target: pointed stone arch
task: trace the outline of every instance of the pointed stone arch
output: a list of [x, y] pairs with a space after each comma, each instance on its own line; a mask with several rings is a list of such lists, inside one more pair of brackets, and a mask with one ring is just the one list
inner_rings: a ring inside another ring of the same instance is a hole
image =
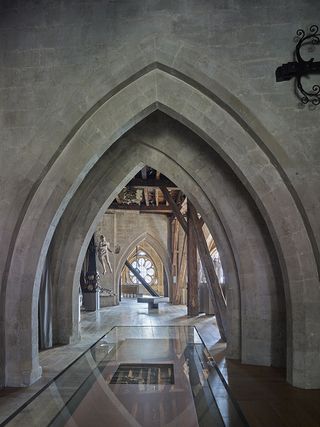
[[124, 266], [125, 262], [136, 246], [140, 244], [145, 241], [152, 247], [159, 257], [164, 267], [165, 272], [168, 285], [170, 286], [171, 282], [170, 278], [171, 274], [170, 260], [169, 255], [162, 243], [156, 238], [149, 233], [148, 232], [144, 232], [134, 238], [128, 247], [122, 253], [118, 261], [117, 266], [115, 273], [115, 283], [119, 283], [121, 272]]
[[[311, 337], [306, 330], [311, 314], [312, 304], [319, 299], [317, 262], [319, 258], [316, 243], [299, 199], [286, 175], [273, 154], [274, 150], [281, 151], [274, 138], [236, 98], [214, 80], [200, 72], [196, 73], [194, 67], [181, 61], [175, 68], [155, 62], [129, 77], [116, 87], [95, 106], [88, 111], [70, 133], [36, 183], [21, 215], [10, 247], [4, 282], [6, 288], [5, 309], [6, 330], [5, 339], [6, 385], [24, 385], [33, 382], [41, 374], [37, 354], [37, 318], [36, 314], [40, 279], [42, 268], [50, 242], [62, 215], [79, 186], [99, 159], [121, 135], [155, 110], [161, 110], [194, 131], [229, 164], [255, 201], [267, 225], [279, 258], [285, 287], [288, 316], [288, 378], [293, 384], [304, 387], [314, 387], [320, 384], [320, 365], [311, 373], [311, 361], [320, 341], [320, 337]], [[300, 360], [301, 350], [307, 354], [304, 362]], [[19, 355], [20, 347], [25, 350]], [[21, 333], [15, 334], [20, 327]], [[301, 313], [301, 304], [305, 307]]]
[[[232, 357], [240, 357], [240, 347], [236, 343], [239, 339], [239, 323], [235, 322], [235, 312], [239, 314], [238, 275], [232, 249], [222, 223], [212, 204], [201, 187], [191, 175], [177, 162], [156, 147], [143, 143], [141, 137], [137, 137], [137, 141], [130, 138], [123, 138], [116, 142], [97, 164], [80, 187], [78, 196], [71, 201], [64, 214], [57, 228], [53, 242], [55, 246], [51, 249], [52, 257], [52, 262], [55, 267], [53, 282], [58, 283], [54, 299], [57, 303], [54, 337], [56, 342], [60, 344], [65, 344], [78, 339], [78, 311], [77, 306], [80, 271], [88, 244], [95, 229], [102, 216], [116, 195], [137, 171], [147, 164], [164, 173], [186, 192], [213, 230], [220, 251], [223, 255], [222, 259], [233, 290], [233, 314], [232, 337], [229, 341]], [[125, 167], [117, 168], [120, 161]], [[176, 174], [171, 175], [174, 169]]]

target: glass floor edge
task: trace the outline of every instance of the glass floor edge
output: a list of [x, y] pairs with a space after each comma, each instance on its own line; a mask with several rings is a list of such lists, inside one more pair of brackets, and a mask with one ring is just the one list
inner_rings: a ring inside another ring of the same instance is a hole
[[146, 427], [168, 426], [201, 427], [214, 426], [243, 427], [248, 425], [237, 403], [232, 397], [229, 389], [222, 375], [194, 326], [115, 326], [80, 356], [70, 365], [3, 422], [0, 426], [54, 426], [79, 427], [91, 425], [95, 426]]

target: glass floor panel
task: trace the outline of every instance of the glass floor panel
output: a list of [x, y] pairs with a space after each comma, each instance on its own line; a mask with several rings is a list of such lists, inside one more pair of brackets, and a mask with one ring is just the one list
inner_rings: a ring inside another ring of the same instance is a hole
[[230, 395], [227, 385], [200, 337], [195, 327], [187, 326], [144, 326], [126, 327], [120, 326], [112, 329], [72, 364], [3, 423], [8, 426], [50, 426], [85, 427], [89, 426], [150, 427], [174, 426], [193, 427], [225, 426], [230, 427], [243, 427], [248, 425], [239, 408]]

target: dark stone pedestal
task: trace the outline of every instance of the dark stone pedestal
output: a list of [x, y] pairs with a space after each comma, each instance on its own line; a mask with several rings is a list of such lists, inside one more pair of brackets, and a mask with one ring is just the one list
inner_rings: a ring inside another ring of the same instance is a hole
[[83, 295], [83, 307], [84, 305], [86, 311], [96, 311], [100, 309], [100, 305], [99, 292], [84, 292]]

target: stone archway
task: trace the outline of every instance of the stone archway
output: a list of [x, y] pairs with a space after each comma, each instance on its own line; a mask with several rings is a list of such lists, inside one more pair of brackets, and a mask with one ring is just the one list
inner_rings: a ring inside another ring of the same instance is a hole
[[[77, 256], [83, 249], [82, 241], [90, 240], [91, 226], [99, 221], [100, 212], [104, 212], [110, 202], [110, 196], [116, 181], [115, 175], [122, 179], [140, 160], [163, 172], [187, 194], [203, 216], [212, 233], [217, 239], [218, 247], [223, 255], [229, 251], [227, 259], [234, 257], [236, 266], [228, 266], [225, 270], [239, 279], [242, 290], [241, 304], [242, 308], [240, 314], [240, 302], [229, 293], [229, 302], [233, 308], [230, 320], [229, 342], [238, 341], [239, 332], [235, 320], [241, 318], [242, 328], [241, 339], [244, 344], [235, 350], [241, 357], [244, 362], [271, 365], [282, 364], [281, 348], [283, 344], [283, 308], [281, 302], [281, 276], [276, 278], [271, 263], [270, 247], [265, 229], [254, 208], [230, 170], [224, 171], [218, 157], [203, 143], [201, 151], [201, 140], [189, 131], [183, 136], [183, 127], [168, 119], [157, 124], [157, 115], [148, 128], [143, 122], [115, 144], [111, 151], [104, 156], [81, 187], [77, 199], [75, 198], [66, 211], [65, 218], [60, 225], [55, 239], [65, 250], [55, 259], [58, 275], [54, 281], [60, 284], [59, 288], [64, 291], [58, 299], [60, 308], [66, 306], [64, 311], [60, 310], [59, 318], [61, 324], [59, 328], [58, 342], [68, 342], [69, 338], [77, 335], [77, 309], [71, 314], [72, 301], [66, 292], [68, 285], [73, 282], [74, 306], [76, 302], [80, 270], [83, 258]], [[258, 269], [252, 269], [252, 246], [260, 249], [255, 253]], [[182, 153], [187, 144], [188, 149], [180, 159], [170, 159], [170, 153]], [[216, 186], [205, 180], [209, 169], [213, 184], [217, 179]], [[59, 259], [63, 260], [67, 259], [68, 270], [59, 264]], [[237, 286], [234, 280], [230, 293], [237, 293]], [[161, 129], [166, 129], [168, 133], [167, 137], [161, 134]], [[127, 169], [114, 167], [121, 162]], [[90, 195], [91, 200], [82, 204], [80, 209], [79, 202], [89, 200]], [[228, 200], [224, 194], [233, 194]], [[279, 290], [275, 289], [277, 280]], [[65, 243], [61, 243], [65, 234]], [[251, 288], [254, 294], [248, 293]], [[258, 313], [263, 308], [264, 313]]]
[[[188, 193], [213, 230], [220, 251], [223, 255], [222, 260], [228, 276], [228, 281], [232, 286], [234, 309], [230, 321], [233, 325], [229, 343], [230, 353], [234, 357], [240, 357], [239, 336], [239, 322], [235, 321], [236, 317], [239, 313], [238, 277], [237, 268], [231, 247], [222, 224], [212, 205], [199, 185], [184, 169], [162, 152], [143, 143], [138, 142], [125, 138], [115, 144], [97, 164], [95, 168], [80, 187], [78, 197], [75, 197], [68, 207], [56, 231], [52, 259], [56, 270], [52, 281], [59, 284], [55, 298], [60, 313], [56, 317], [56, 327], [55, 340], [59, 343], [67, 343], [78, 338], [78, 317], [77, 303], [80, 272], [86, 248], [98, 222], [117, 193], [125, 184], [135, 172], [146, 163], [163, 172], [168, 176], [176, 169], [175, 182]], [[118, 186], [114, 189], [118, 182], [122, 183]], [[121, 169], [116, 165], [122, 164]], [[73, 282], [73, 287], [69, 286]]]
[[164, 270], [166, 275], [166, 279], [169, 286], [170, 286], [170, 279], [171, 275], [170, 261], [169, 256], [166, 250], [163, 246], [161, 242], [149, 233], [145, 232], [135, 238], [131, 243], [125, 250], [121, 255], [120, 259], [118, 261], [116, 270], [115, 275], [115, 283], [119, 283], [121, 272], [124, 266], [125, 261], [127, 260], [129, 256], [135, 248], [135, 247], [143, 242], [147, 242], [153, 249], [159, 257], [164, 267]]
[[[300, 205], [289, 181], [265, 144], [273, 144], [274, 140], [259, 123], [245, 113], [247, 121], [233, 112], [241, 110], [238, 101], [211, 80], [202, 79], [206, 84], [195, 84], [196, 80], [180, 72], [174, 73], [156, 63], [141, 75], [134, 76], [117, 91], [86, 116], [79, 127], [72, 133], [36, 187], [24, 212], [11, 248], [6, 278], [6, 300], [5, 315], [16, 318], [16, 322], [10, 323], [8, 316], [5, 345], [7, 385], [23, 385], [34, 381], [40, 374], [37, 358], [37, 319], [35, 315], [42, 267], [50, 241], [60, 218], [79, 185], [104, 152], [128, 129], [155, 110], [160, 109], [196, 132], [232, 167], [255, 201], [267, 225], [280, 261], [285, 287], [288, 312], [288, 378], [294, 385], [315, 387], [320, 378], [311, 371], [310, 361], [319, 341], [308, 335], [306, 330], [309, 316], [313, 316], [308, 310], [309, 302], [318, 296], [318, 276], [315, 253], [315, 246]], [[299, 363], [301, 351], [307, 352], [306, 362]], [[141, 94], [142, 87], [144, 91], [139, 103], [135, 102], [137, 93]], [[300, 313], [301, 301], [305, 302], [305, 313]], [[16, 330], [23, 323], [24, 327], [17, 338]], [[257, 163], [264, 170], [257, 174]], [[19, 355], [16, 348], [24, 348]], [[113, 121], [109, 119], [119, 114]]]

